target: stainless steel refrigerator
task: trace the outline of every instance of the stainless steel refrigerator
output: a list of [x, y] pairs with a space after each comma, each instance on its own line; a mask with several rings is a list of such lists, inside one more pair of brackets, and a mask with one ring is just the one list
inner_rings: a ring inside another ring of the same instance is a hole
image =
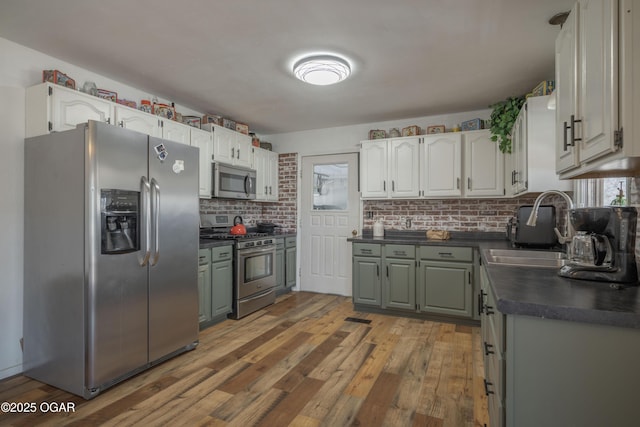
[[25, 139], [24, 346], [23, 365], [27, 376], [89, 399], [111, 386], [170, 357], [194, 348], [198, 342], [198, 296], [197, 283], [199, 216], [198, 183], [198, 149], [103, 123], [91, 121], [73, 130]]

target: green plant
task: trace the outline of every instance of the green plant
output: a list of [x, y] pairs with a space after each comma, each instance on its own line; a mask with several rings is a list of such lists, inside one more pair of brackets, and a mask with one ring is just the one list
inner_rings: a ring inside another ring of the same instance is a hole
[[510, 97], [503, 101], [491, 105], [492, 110], [491, 117], [491, 124], [490, 128], [492, 135], [491, 139], [494, 141], [499, 141], [499, 149], [504, 153], [511, 153], [511, 132], [516, 119], [525, 101], [525, 96], [517, 96], [515, 97]]

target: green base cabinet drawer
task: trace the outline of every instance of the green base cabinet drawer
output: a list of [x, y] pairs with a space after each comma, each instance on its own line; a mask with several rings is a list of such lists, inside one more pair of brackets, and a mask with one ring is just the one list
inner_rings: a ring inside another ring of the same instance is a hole
[[421, 246], [419, 249], [419, 259], [426, 259], [446, 261], [460, 261], [473, 262], [473, 249], [469, 247], [459, 247], [437, 246]]

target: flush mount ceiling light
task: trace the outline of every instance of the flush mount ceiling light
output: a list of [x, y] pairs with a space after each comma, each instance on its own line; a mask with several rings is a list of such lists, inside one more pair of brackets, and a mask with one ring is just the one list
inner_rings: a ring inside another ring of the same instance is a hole
[[297, 78], [304, 82], [316, 85], [329, 85], [337, 83], [347, 78], [351, 73], [351, 69], [348, 63], [344, 59], [330, 55], [319, 55], [304, 58], [296, 62], [293, 68], [294, 73]]

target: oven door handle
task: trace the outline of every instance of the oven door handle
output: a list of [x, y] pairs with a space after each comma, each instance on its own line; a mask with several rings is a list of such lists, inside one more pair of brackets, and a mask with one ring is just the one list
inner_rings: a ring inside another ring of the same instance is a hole
[[272, 287], [271, 289], [265, 292], [260, 293], [259, 295], [253, 296], [250, 298], [240, 300], [242, 303], [247, 302], [262, 298], [264, 298], [263, 297], [275, 292], [275, 287]]
[[255, 248], [247, 249], [239, 249], [237, 252], [239, 257], [240, 256], [246, 257], [250, 256], [257, 255], [269, 252], [274, 252], [275, 254], [275, 246], [273, 245], [269, 245], [271, 246], [265, 247], [264, 246], [260, 249], [253, 249]]

